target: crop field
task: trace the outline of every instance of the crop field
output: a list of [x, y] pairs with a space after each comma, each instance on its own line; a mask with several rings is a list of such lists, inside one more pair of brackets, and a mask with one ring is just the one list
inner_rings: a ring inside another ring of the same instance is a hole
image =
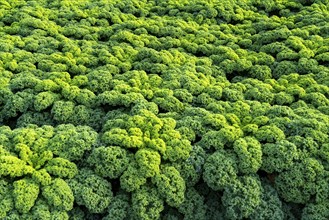
[[0, 220], [9, 220], [329, 220], [329, 0], [33, 0], [0, 0]]

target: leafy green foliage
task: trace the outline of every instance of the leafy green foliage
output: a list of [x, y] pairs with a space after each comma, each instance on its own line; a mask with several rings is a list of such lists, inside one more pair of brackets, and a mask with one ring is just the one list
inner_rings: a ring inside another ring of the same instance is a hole
[[261, 190], [260, 181], [256, 178], [252, 176], [244, 176], [238, 180], [228, 187], [226, 187], [222, 198], [222, 202], [226, 210], [226, 215], [227, 219], [242, 219], [250, 216], [255, 209], [260, 205], [261, 201]]
[[48, 203], [54, 207], [55, 207], [55, 209], [68, 211], [72, 209], [73, 208], [73, 204], [74, 198], [73, 193], [71, 189], [66, 182], [62, 179], [54, 179], [50, 185], [43, 188], [43, 190], [42, 195], [47, 199]]
[[99, 148], [95, 148], [88, 159], [89, 164], [94, 167], [96, 173], [103, 177], [108, 177], [112, 179], [118, 178], [125, 170], [127, 167], [129, 163], [129, 159], [126, 150], [123, 149], [119, 147], [97, 147]]
[[215, 153], [208, 157], [205, 163], [204, 168], [203, 178], [208, 185], [210, 187], [214, 190], [223, 190], [224, 188], [233, 184], [237, 177], [237, 166], [236, 161], [233, 155], [225, 155], [225, 152], [216, 151]]
[[80, 126], [76, 127], [71, 124], [64, 124], [58, 126], [55, 130], [55, 135], [49, 141], [49, 148], [54, 154], [69, 160], [77, 160], [81, 159], [85, 151], [91, 150], [92, 146], [96, 142], [97, 138], [97, 134], [94, 130], [89, 127], [85, 126]]
[[111, 183], [99, 176], [95, 174], [90, 170], [81, 170], [77, 176], [73, 179], [69, 180], [69, 185], [72, 190], [75, 200], [77, 204], [86, 206], [88, 210], [92, 213], [100, 213], [104, 212], [109, 205], [112, 199], [113, 195], [111, 188], [112, 188]]
[[156, 186], [159, 193], [165, 200], [170, 206], [176, 207], [180, 205], [184, 200], [184, 195], [186, 187], [183, 178], [181, 177], [179, 172], [172, 166], [166, 166], [161, 169], [161, 173], [155, 175], [153, 179], [152, 180]]
[[163, 211], [164, 207], [163, 205], [163, 201], [159, 196], [155, 188], [144, 186], [143, 187], [132, 194], [132, 201], [133, 217], [136, 219], [159, 219], [161, 211]]
[[125, 0], [98, 1], [82, 0], [24, 1], [0, 0], [0, 219], [122, 219], [191, 219], [210, 220], [233, 219], [329, 219], [329, 81], [328, 0], [244, 0], [163, 0], [159, 1]]
[[14, 189], [13, 190], [13, 195], [15, 203], [15, 207], [19, 212], [24, 213], [28, 212], [34, 205], [39, 193], [39, 189], [38, 185], [28, 180], [23, 179], [21, 180], [15, 181], [13, 184]]

